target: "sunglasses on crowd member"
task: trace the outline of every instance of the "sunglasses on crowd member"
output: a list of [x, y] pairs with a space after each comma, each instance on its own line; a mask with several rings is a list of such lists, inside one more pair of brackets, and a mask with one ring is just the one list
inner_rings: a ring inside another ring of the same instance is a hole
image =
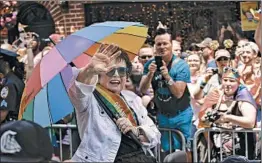
[[150, 59], [154, 56], [148, 55], [144, 55], [146, 56], [139, 56], [139, 58], [144, 59]]
[[246, 43], [240, 46], [237, 46], [237, 48], [242, 48], [246, 46], [247, 46], [251, 45], [248, 43]]
[[224, 67], [223, 72], [224, 73], [229, 72], [227, 71], [232, 71], [238, 78], [239, 76], [238, 70], [232, 67]]
[[125, 67], [117, 67], [119, 68], [115, 68], [105, 74], [108, 75], [106, 76], [113, 77], [116, 71], [117, 71], [120, 77], [125, 77], [127, 75], [128, 69]]
[[223, 61], [229, 61], [229, 58], [225, 57], [221, 57], [217, 59], [218, 62]]

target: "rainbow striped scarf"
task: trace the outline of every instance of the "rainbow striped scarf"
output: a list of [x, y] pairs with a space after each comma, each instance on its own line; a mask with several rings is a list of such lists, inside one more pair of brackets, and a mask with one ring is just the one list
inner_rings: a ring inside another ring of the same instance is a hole
[[[134, 112], [129, 107], [123, 98], [119, 95], [112, 92], [108, 90], [102, 86], [98, 84], [96, 87], [95, 94], [97, 94], [96, 98], [99, 98], [98, 101], [101, 105], [101, 102], [104, 109], [109, 109], [111, 115], [112, 113], [113, 117], [119, 118], [121, 117], [125, 117], [129, 119], [133, 126], [137, 126], [136, 116]], [[107, 108], [104, 108], [105, 107]]]

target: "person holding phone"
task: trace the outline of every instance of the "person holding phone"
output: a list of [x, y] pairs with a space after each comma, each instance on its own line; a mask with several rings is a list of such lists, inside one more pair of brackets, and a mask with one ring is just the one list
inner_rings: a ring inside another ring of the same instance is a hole
[[204, 76], [206, 77], [202, 80], [202, 81], [198, 90], [196, 90], [195, 96], [196, 99], [204, 99], [209, 92], [218, 87], [221, 85], [223, 69], [226, 67], [230, 67], [231, 65], [231, 61], [230, 54], [227, 50], [223, 49], [219, 49], [221, 50], [217, 50], [215, 54], [215, 62], [217, 66], [217, 68], [215, 71], [214, 68], [207, 68], [207, 70]]
[[16, 49], [17, 53], [20, 55], [19, 60], [19, 62], [21, 62], [25, 64], [25, 69], [26, 75], [25, 80], [28, 80], [32, 73], [34, 66], [34, 58], [40, 51], [39, 52], [40, 43], [40, 39], [38, 34], [33, 32], [28, 32], [20, 34], [20, 38], [15, 41], [12, 45], [13, 48]]
[[[156, 56], [145, 64], [143, 76], [141, 80], [140, 87], [140, 91], [145, 94], [151, 83], [154, 91], [154, 102], [156, 106], [157, 110], [157, 119], [159, 127], [170, 128], [175, 128], [181, 131], [187, 139], [190, 137], [191, 124], [192, 116], [193, 116], [192, 109], [190, 105], [190, 95], [187, 87], [187, 83], [190, 83], [190, 72], [188, 64], [183, 60], [176, 56], [172, 52], [172, 41], [171, 34], [168, 29], [158, 28], [155, 38], [155, 44]], [[168, 136], [168, 132], [162, 132], [161, 142], [162, 148], [166, 153], [168, 151], [170, 146]], [[172, 134], [173, 142], [172, 146], [174, 150], [181, 148], [181, 144], [174, 133]]]
[[222, 22], [222, 25], [219, 31], [218, 32], [218, 40], [220, 44], [223, 44], [224, 40], [230, 39], [234, 41], [238, 40], [237, 39], [236, 37], [236, 33], [235, 31], [231, 25], [232, 24], [228, 22], [224, 22], [223, 24]]

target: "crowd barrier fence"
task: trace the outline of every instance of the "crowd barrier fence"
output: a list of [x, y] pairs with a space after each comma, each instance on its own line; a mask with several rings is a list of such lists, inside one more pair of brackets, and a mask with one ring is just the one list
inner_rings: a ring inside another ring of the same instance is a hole
[[[62, 129], [68, 129], [69, 131], [69, 142], [70, 154], [70, 158], [72, 157], [73, 153], [73, 148], [72, 134], [72, 130], [77, 130], [77, 129], [76, 125], [68, 124], [54, 124], [51, 126], [47, 128], [50, 129], [57, 129], [59, 133], [59, 138], [58, 142], [62, 142]], [[186, 140], [183, 134], [179, 131], [175, 129], [163, 128], [157, 128], [161, 131], [167, 131], [169, 134], [169, 141], [171, 145], [170, 146], [169, 153], [172, 153], [172, 135], [171, 137], [173, 131], [175, 133], [180, 137], [181, 141], [181, 150], [185, 151], [186, 149]], [[160, 143], [154, 151], [154, 155], [159, 162], [160, 162], [161, 158], [161, 146]], [[62, 143], [58, 143], [59, 145], [60, 155], [60, 159], [63, 160], [63, 145]], [[51, 130], [49, 130], [49, 131], [51, 135]]]
[[[220, 132], [218, 133], [227, 132], [232, 132], [232, 137], [235, 137], [236, 132], [237, 133], [244, 133], [245, 135], [245, 144], [246, 148], [245, 153], [247, 157], [248, 154], [248, 150], [247, 145], [248, 147], [247, 133], [260, 133], [261, 135], [261, 128], [248, 129], [238, 128], [234, 129], [234, 130], [218, 128], [201, 128], [203, 129], [198, 129], [195, 134], [193, 140], [193, 162], [198, 162], [197, 144], [200, 134], [205, 133], [207, 133], [208, 139], [207, 143], [208, 153], [208, 162], [210, 162], [211, 153], [210, 140], [210, 132]], [[70, 154], [70, 158], [71, 158], [73, 154], [72, 143], [73, 145], [72, 138], [72, 130], [77, 130], [77, 129], [76, 125], [66, 124], [55, 124], [47, 128], [52, 129], [58, 129], [59, 135], [59, 140], [57, 141], [61, 142], [62, 140], [62, 129], [68, 129], [69, 131], [69, 138]], [[172, 132], [175, 132], [181, 139], [182, 151], [186, 151], [186, 140], [183, 134], [179, 131], [175, 129], [161, 128], [158, 129], [161, 131], [167, 131], [169, 134], [169, 141], [171, 145], [170, 146], [169, 153], [172, 153], [172, 135], [171, 137]], [[155, 149], [154, 154], [156, 158], [160, 163], [161, 161], [161, 145], [159, 144]], [[63, 160], [63, 150], [62, 143], [58, 143], [59, 145], [60, 155], [60, 159]], [[221, 144], [220, 145], [220, 161], [223, 160]], [[233, 149], [235, 149], [235, 144], [233, 140]], [[233, 155], [235, 155], [235, 150], [233, 150]], [[261, 159], [260, 162], [262, 160], [262, 156], [261, 155]]]
[[[247, 133], [260, 133], [260, 137], [262, 135], [261, 132], [261, 128], [246, 129], [240, 128], [232, 129], [234, 130], [218, 128], [214, 127], [215, 128], [204, 128], [198, 129], [194, 135], [193, 142], [193, 161], [195, 162], [199, 162], [198, 157], [198, 153], [197, 144], [200, 134], [205, 133], [207, 133], [208, 140], [207, 142], [208, 162], [210, 162], [211, 156], [210, 141], [211, 141], [210, 137], [210, 133], [213, 132], [219, 133], [226, 132], [231, 132], [232, 134], [232, 138], [235, 138], [237, 132], [238, 133], [244, 133], [245, 135], [245, 155], [247, 158], [248, 154], [248, 144]], [[223, 159], [222, 150], [222, 141], [219, 142], [221, 142], [220, 145], [220, 161], [224, 160]], [[234, 156], [235, 154], [235, 141], [232, 141], [233, 153]], [[261, 143], [260, 146], [260, 150], [262, 146], [262, 144]], [[262, 154], [260, 160], [261, 163], [262, 158]], [[220, 139], [222, 139], [221, 134], [220, 135]], [[258, 154], [257, 152], [256, 155]]]
[[[182, 132], [178, 130], [174, 129], [166, 128], [159, 128], [158, 127], [159, 131], [163, 132], [164, 131], [168, 132], [169, 138], [169, 144], [170, 144], [169, 148], [170, 146], [169, 150], [169, 154], [173, 152], [172, 134], [172, 132], [177, 134], [179, 137], [181, 141], [181, 149], [182, 151], [186, 151], [186, 140]], [[160, 161], [161, 163], [161, 145], [160, 143], [156, 149], [158, 151], [155, 151], [155, 155], [159, 163]]]

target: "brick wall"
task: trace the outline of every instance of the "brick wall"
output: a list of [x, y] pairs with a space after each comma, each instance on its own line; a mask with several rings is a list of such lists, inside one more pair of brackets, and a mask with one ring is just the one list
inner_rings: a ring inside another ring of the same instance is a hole
[[[88, 1], [80, 1], [82, 2], [74, 1], [69, 1], [69, 11], [67, 12], [62, 12], [61, 8], [58, 3], [58, 0], [51, 0], [49, 1], [37, 1], [41, 4], [47, 8], [50, 12], [54, 20], [56, 27], [56, 33], [67, 35], [71, 34], [71, 33], [84, 27], [85, 25], [84, 6], [85, 3], [88, 3]], [[0, 41], [1, 45], [6, 38], [7, 40], [7, 30], [5, 29], [0, 32], [1, 34]]]
[[76, 30], [78, 30], [84, 27], [85, 23], [84, 8], [84, 4], [87, 2], [80, 1], [82, 2], [74, 1], [69, 1], [69, 11], [67, 12], [63, 12], [59, 4], [58, 5], [58, 1], [39, 1], [39, 3], [40, 3], [46, 7], [50, 12], [54, 20], [56, 27], [56, 32], [62, 34], [68, 35], [75, 31]]

